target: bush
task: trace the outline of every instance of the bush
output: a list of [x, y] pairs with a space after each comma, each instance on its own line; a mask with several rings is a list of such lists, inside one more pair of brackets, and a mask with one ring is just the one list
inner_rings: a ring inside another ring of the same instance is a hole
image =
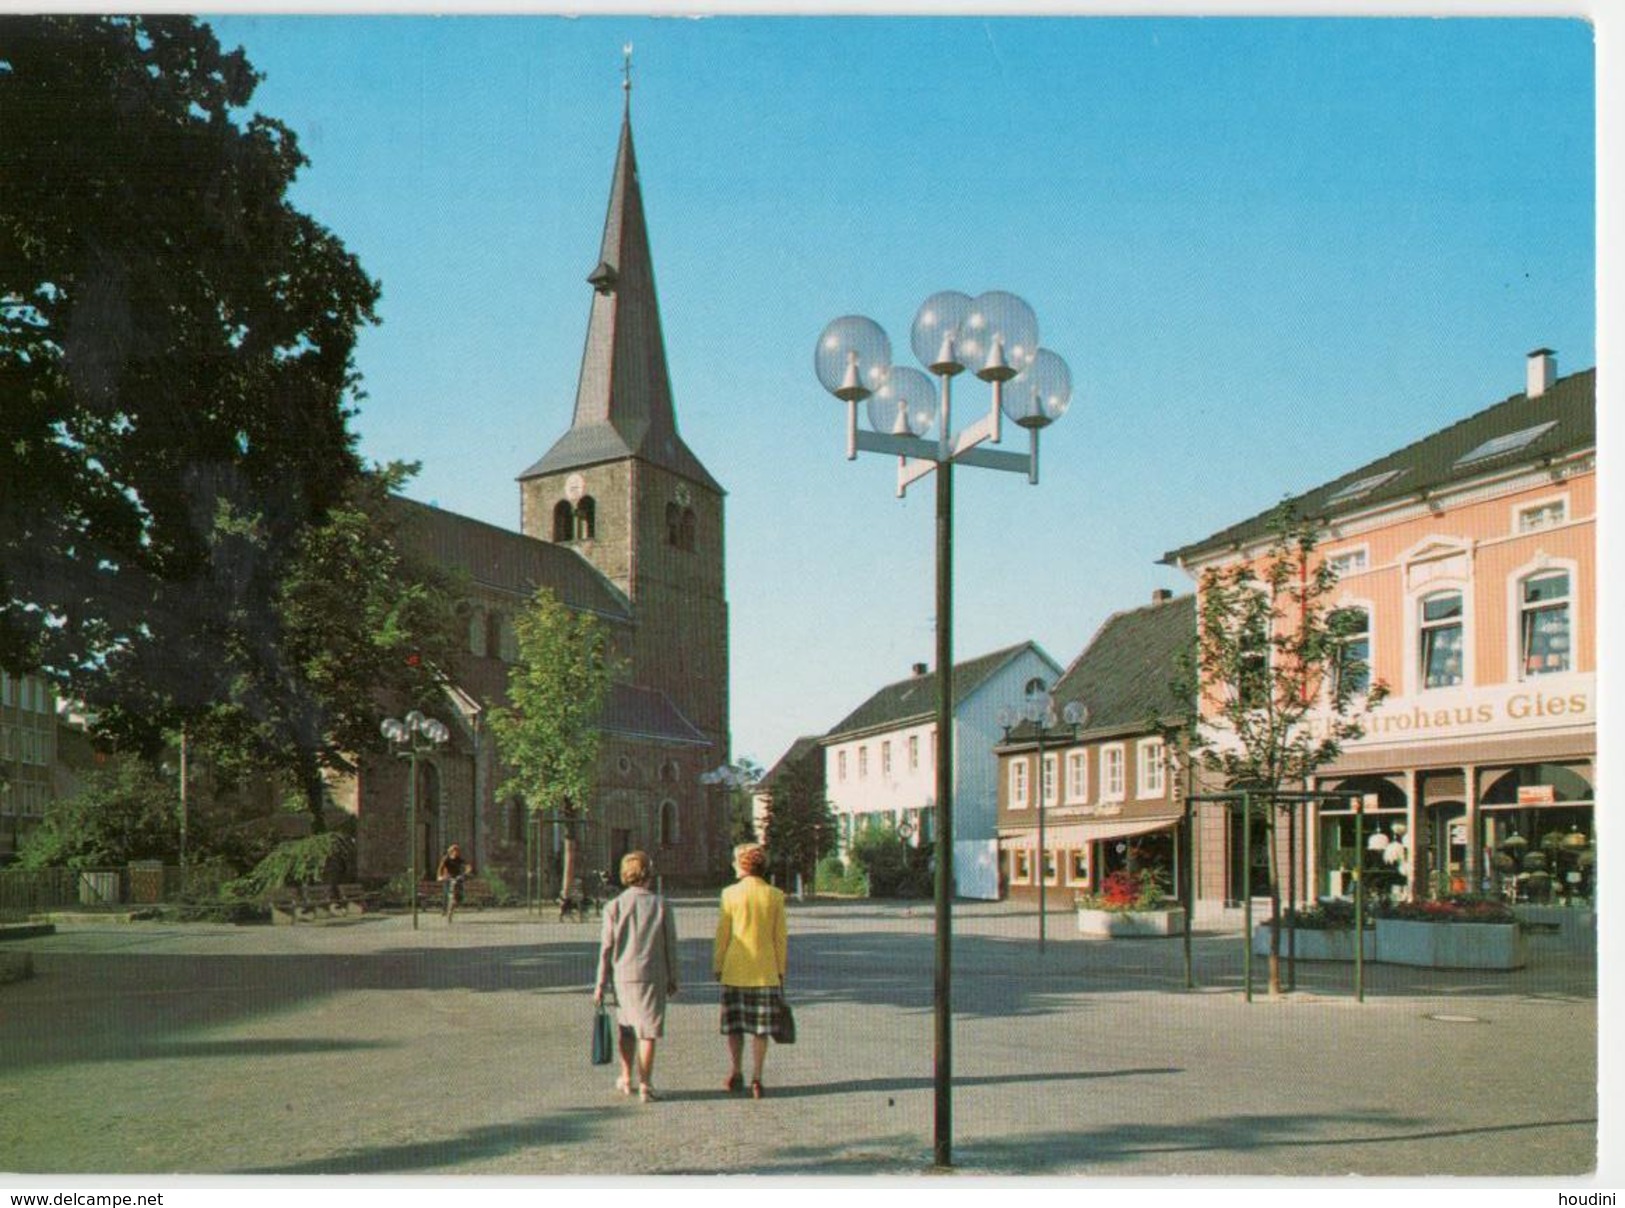
[[891, 825], [865, 828], [852, 842], [850, 854], [855, 866], [861, 867], [868, 880], [869, 896], [879, 898], [930, 898], [933, 892], [930, 850], [908, 846]]
[[333, 832], [323, 832], [279, 843], [247, 876], [232, 884], [233, 890], [245, 896], [259, 896], [288, 885], [309, 884], [339, 880], [354, 858], [355, 840], [349, 836]]
[[1490, 924], [1504, 924], [1516, 922], [1512, 908], [1502, 900], [1474, 895], [1457, 895], [1435, 900], [1407, 901], [1379, 904], [1378, 913], [1385, 918], [1417, 921]]
[[861, 868], [854, 862], [849, 866], [838, 856], [833, 855], [822, 858], [818, 863], [815, 875], [815, 893], [862, 897], [868, 895], [869, 889], [867, 880]]
[[497, 873], [492, 871], [481, 873], [479, 879], [489, 887], [492, 893], [494, 904], [500, 906], [508, 906], [518, 904], [519, 900], [517, 893], [509, 887], [506, 881]]
[[1120, 912], [1159, 909], [1166, 899], [1167, 875], [1159, 868], [1145, 868], [1133, 871], [1124, 869], [1110, 873], [1103, 880], [1098, 892], [1077, 894], [1076, 903], [1080, 908]]

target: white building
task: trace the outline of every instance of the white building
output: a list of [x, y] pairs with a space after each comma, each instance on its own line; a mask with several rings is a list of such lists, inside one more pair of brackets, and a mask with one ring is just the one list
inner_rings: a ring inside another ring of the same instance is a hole
[[[878, 690], [824, 736], [826, 789], [839, 827], [842, 853], [864, 826], [893, 825], [912, 844], [933, 842], [936, 783], [937, 676], [918, 663], [910, 677]], [[997, 759], [993, 750], [1005, 735], [995, 718], [1000, 708], [1052, 687], [1061, 674], [1061, 667], [1035, 643], [1029, 641], [955, 665], [953, 754], [954, 868], [958, 896], [997, 899]]]

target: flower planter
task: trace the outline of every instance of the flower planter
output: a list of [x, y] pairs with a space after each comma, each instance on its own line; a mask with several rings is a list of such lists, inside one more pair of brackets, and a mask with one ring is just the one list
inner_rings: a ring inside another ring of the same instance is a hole
[[[1294, 934], [1283, 927], [1280, 940], [1280, 954], [1283, 960], [1294, 955], [1297, 960], [1354, 962], [1355, 958], [1353, 929], [1298, 929]], [[1259, 956], [1268, 956], [1270, 941], [1270, 927], [1266, 922], [1255, 929], [1253, 939], [1253, 953]], [[1374, 960], [1376, 951], [1375, 933], [1369, 927], [1363, 934], [1364, 959]]]
[[1522, 967], [1526, 963], [1525, 944], [1518, 924], [1445, 922], [1441, 923], [1378, 917], [1376, 924], [1376, 959], [1382, 963], [1439, 968], [1510, 970]]
[[1183, 907], [1151, 910], [1123, 911], [1111, 911], [1078, 907], [1077, 912], [1079, 934], [1099, 938], [1157, 936], [1168, 936], [1183, 933], [1185, 914]]

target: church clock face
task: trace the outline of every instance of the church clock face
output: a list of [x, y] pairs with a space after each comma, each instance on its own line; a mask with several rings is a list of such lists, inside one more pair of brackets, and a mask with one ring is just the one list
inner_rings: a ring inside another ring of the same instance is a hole
[[679, 484], [676, 489], [675, 498], [679, 506], [687, 507], [692, 503], [692, 498], [690, 490], [687, 484]]
[[565, 495], [572, 504], [578, 504], [586, 492], [584, 477], [579, 473], [572, 473], [567, 479], [565, 485]]

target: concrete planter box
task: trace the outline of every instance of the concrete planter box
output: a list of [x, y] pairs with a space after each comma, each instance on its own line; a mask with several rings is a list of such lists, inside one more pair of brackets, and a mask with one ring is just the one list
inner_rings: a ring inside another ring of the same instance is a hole
[[1507, 970], [1521, 968], [1526, 962], [1525, 944], [1518, 924], [1442, 923], [1384, 918], [1378, 918], [1376, 925], [1376, 959], [1384, 963], [1423, 967]]
[[1110, 911], [1078, 907], [1077, 912], [1079, 934], [1096, 938], [1167, 936], [1183, 933], [1185, 912], [1182, 907], [1153, 910], [1129, 911]]
[[[1354, 934], [1352, 928], [1341, 930], [1321, 930], [1299, 929], [1294, 934], [1283, 928], [1280, 940], [1280, 956], [1284, 960], [1293, 955], [1294, 944], [1296, 959], [1314, 961], [1340, 961], [1352, 963], [1355, 959]], [[1268, 956], [1270, 942], [1270, 926], [1264, 923], [1255, 929], [1253, 939], [1253, 953], [1258, 956]], [[1376, 952], [1376, 935], [1369, 927], [1363, 934], [1363, 958], [1374, 961]]]

